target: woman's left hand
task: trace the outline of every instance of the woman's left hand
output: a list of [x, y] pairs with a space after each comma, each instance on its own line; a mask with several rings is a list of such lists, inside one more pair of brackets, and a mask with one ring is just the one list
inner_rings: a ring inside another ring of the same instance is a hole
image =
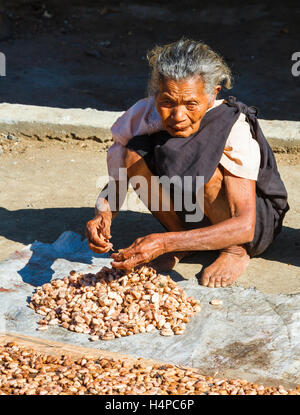
[[151, 234], [137, 239], [127, 248], [118, 250], [118, 253], [114, 253], [110, 256], [114, 260], [111, 264], [111, 266], [117, 269], [123, 269], [127, 271], [131, 271], [136, 267], [143, 264], [147, 263], [161, 255], [165, 253], [164, 249], [163, 236], [160, 234]]

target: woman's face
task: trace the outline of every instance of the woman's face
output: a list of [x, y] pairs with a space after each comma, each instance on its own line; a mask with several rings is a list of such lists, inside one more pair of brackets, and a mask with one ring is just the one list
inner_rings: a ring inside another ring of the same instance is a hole
[[[160, 85], [160, 90], [155, 99], [156, 106], [157, 110], [161, 117], [164, 129], [173, 137], [188, 137], [198, 131], [202, 119], [209, 108], [212, 107], [214, 100], [208, 97], [204, 89], [204, 84], [200, 77], [194, 77], [186, 80], [178, 81], [167, 79], [162, 81]], [[222, 87], [216, 87], [216, 95]]]

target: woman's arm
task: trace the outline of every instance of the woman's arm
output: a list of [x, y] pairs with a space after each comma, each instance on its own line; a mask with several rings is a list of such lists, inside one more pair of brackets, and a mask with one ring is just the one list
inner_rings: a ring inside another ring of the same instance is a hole
[[164, 236], [165, 252], [189, 250], [217, 250], [227, 248], [234, 245], [240, 245], [252, 241], [254, 236], [256, 216], [256, 183], [254, 180], [246, 179], [234, 176], [229, 172], [225, 172], [224, 178], [226, 195], [229, 206], [231, 217], [219, 223], [203, 228], [180, 232], [169, 232]]
[[139, 100], [120, 117], [116, 121], [111, 128], [114, 144], [108, 149], [107, 156], [107, 164], [109, 176], [119, 181], [119, 168], [123, 168], [125, 166], [124, 161], [126, 150], [125, 152], [125, 147], [131, 138], [135, 136], [149, 134], [149, 135], [162, 130], [162, 125], [160, 117], [156, 110], [154, 101], [154, 97], [150, 97]]
[[[119, 202], [119, 188], [120, 184], [119, 169], [125, 166], [124, 160], [126, 152], [125, 147], [128, 142], [133, 136], [145, 134], [151, 134], [158, 131], [162, 128], [160, 118], [156, 110], [153, 97], [151, 97], [140, 100], [125, 112], [113, 125], [111, 129], [114, 141], [114, 143], [109, 149], [107, 155], [107, 161], [108, 173], [111, 178], [115, 180], [116, 190], [116, 201]], [[120, 207], [119, 205], [112, 209], [105, 197], [107, 186], [101, 191], [97, 199], [95, 208], [96, 212], [96, 216], [86, 224], [86, 235], [88, 239], [90, 248], [95, 252], [100, 253], [107, 252], [112, 248], [112, 244], [108, 241], [111, 237], [110, 232], [111, 221], [118, 212]]]

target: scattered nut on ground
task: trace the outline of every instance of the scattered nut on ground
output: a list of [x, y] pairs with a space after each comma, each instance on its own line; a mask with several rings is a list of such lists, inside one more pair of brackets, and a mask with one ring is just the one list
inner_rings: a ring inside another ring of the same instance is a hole
[[232, 380], [203, 376], [193, 369], [180, 367], [169, 364], [146, 364], [138, 360], [130, 362], [126, 359], [110, 359], [104, 358], [92, 359], [84, 357], [75, 360], [66, 355], [56, 357], [37, 352], [32, 349], [19, 346], [14, 342], [9, 342], [4, 346], [0, 346], [0, 395], [127, 395], [131, 394], [138, 395], [175, 395], [179, 394], [202, 395], [300, 395], [300, 389], [298, 385], [295, 390], [286, 390], [283, 386], [273, 387], [267, 387], [240, 379]]
[[150, 332], [155, 329], [160, 330], [160, 334], [164, 336], [180, 335], [184, 333], [186, 325], [201, 307], [199, 301], [187, 295], [180, 286], [168, 276], [157, 274], [155, 270], [149, 267], [144, 266], [135, 271], [127, 274], [104, 266], [97, 274], [84, 274], [71, 271], [70, 276], [60, 279], [56, 279], [37, 288], [31, 299], [29, 306], [43, 317], [39, 322], [39, 330], [44, 331], [50, 326], [60, 325], [65, 328], [78, 333], [90, 334], [90, 341], [105, 340], [110, 340], [139, 333]]
[[212, 299], [210, 302], [211, 306], [212, 305], [218, 306], [223, 304], [223, 301], [219, 299]]

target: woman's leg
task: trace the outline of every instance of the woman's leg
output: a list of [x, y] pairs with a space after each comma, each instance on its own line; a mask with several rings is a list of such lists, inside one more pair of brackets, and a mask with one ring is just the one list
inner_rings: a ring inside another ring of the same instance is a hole
[[[211, 287], [225, 287], [232, 284], [244, 271], [249, 262], [250, 258], [244, 246], [240, 245], [236, 245], [231, 247], [221, 250], [218, 258], [208, 267], [203, 271], [200, 282], [203, 285]], [[216, 224], [229, 218], [232, 216], [225, 192], [223, 168], [217, 167], [216, 171], [208, 183], [205, 184], [204, 193], [204, 208], [205, 214], [209, 219], [212, 224]]]
[[[185, 230], [184, 224], [180, 219], [174, 209], [173, 203], [169, 195], [167, 195], [160, 183], [156, 186], [152, 186], [154, 178], [154, 175], [140, 155], [133, 151], [127, 150], [125, 158], [125, 165], [127, 169], [127, 173], [128, 179], [132, 181], [134, 177], [141, 176], [146, 179], [147, 183], [146, 189], [142, 188], [141, 184], [137, 185], [133, 183], [133, 188], [138, 191], [140, 197], [143, 202], [151, 212], [166, 229], [170, 231], [180, 231]], [[169, 198], [170, 208], [167, 212], [162, 209], [162, 199], [167, 200]], [[159, 208], [158, 210], [152, 208], [152, 202], [154, 202], [154, 206]]]
[[[173, 201], [159, 182], [156, 186], [152, 186], [154, 178], [153, 172], [151, 171], [142, 157], [134, 151], [127, 150], [125, 158], [125, 165], [127, 169], [127, 175], [129, 180], [137, 176], [141, 176], [146, 179], [147, 183], [146, 189], [142, 189], [140, 186], [133, 185], [134, 189], [138, 190], [139, 196], [142, 201], [161, 224], [169, 231], [181, 231], [186, 230], [185, 224], [179, 217], [174, 209]], [[194, 252], [185, 251], [179, 252], [163, 254], [149, 264], [158, 271], [170, 270], [185, 256], [191, 255]], [[170, 207], [167, 211], [162, 209], [162, 200], [166, 201]], [[154, 200], [155, 207], [159, 206], [159, 210], [153, 208], [151, 204]]]

